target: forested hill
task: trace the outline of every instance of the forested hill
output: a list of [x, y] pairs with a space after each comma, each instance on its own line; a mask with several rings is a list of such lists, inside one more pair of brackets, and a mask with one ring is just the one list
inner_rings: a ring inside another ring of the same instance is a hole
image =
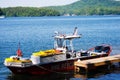
[[81, 0], [72, 4], [63, 6], [55, 7], [50, 7], [52, 8], [60, 11], [62, 15], [63, 14], [68, 14], [83, 15], [113, 15], [111, 14], [116, 15], [120, 15], [120, 0], [119, 1], [113, 0]]
[[60, 16], [60, 15], [59, 11], [53, 9], [43, 8], [29, 7], [7, 7], [9, 8], [4, 8], [0, 9], [3, 11], [0, 13], [4, 13], [1, 15], [4, 15], [8, 17], [23, 17], [23, 16], [27, 17], [31, 17], [36, 16], [34, 17], [39, 16]]
[[0, 10], [0, 15], [11, 16], [53, 16], [68, 15], [120, 15], [120, 0], [119, 1], [113, 0], [80, 0], [76, 2], [68, 5], [60, 6], [45, 7], [43, 8], [27, 7], [18, 7], [2, 8]]

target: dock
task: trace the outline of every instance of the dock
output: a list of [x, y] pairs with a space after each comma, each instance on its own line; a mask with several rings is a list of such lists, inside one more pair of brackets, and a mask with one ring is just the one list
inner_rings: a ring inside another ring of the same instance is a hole
[[76, 61], [75, 64], [74, 64], [78, 72], [80, 69], [80, 68], [84, 68], [86, 71], [94, 69], [97, 67], [103, 66], [106, 65], [110, 65], [114, 63], [119, 63], [120, 65], [120, 55], [113, 55], [111, 56], [103, 57], [92, 59], [86, 60]]

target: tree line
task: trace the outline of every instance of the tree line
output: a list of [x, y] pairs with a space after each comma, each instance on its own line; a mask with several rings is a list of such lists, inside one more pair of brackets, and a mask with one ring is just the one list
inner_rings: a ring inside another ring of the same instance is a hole
[[21, 17], [25, 16], [26, 17], [39, 16], [59, 16], [60, 15], [59, 11], [51, 9], [45, 8], [41, 8], [27, 7], [10, 7], [8, 8], [2, 8], [0, 11], [2, 15], [4, 15], [8, 17]]
[[8, 8], [4, 8], [0, 9], [0, 15], [4, 15], [8, 17], [24, 17], [22, 16], [26, 17], [30, 17], [41, 16], [61, 16], [65, 14], [68, 14], [73, 15], [71, 14], [80, 15], [120, 15], [120, 7], [113, 7], [109, 8], [103, 7], [99, 7], [95, 6], [97, 7], [86, 7], [79, 9], [68, 9], [64, 8], [66, 9], [62, 9], [56, 8], [57, 9], [47, 8], [30, 8], [22, 7]]
[[72, 4], [68, 5], [61, 6], [45, 7], [41, 8], [31, 7], [14, 7], [4, 8], [0, 8], [0, 15], [4, 15], [9, 17], [13, 16], [11, 17], [20, 17], [24, 16], [28, 17], [35, 16], [61, 16], [65, 14], [74, 15], [72, 14], [77, 15], [120, 15], [120, 1], [110, 0], [82, 0], [78, 1]]
[[92, 8], [90, 7], [86, 7], [84, 8], [72, 10], [68, 10], [62, 13], [65, 14], [66, 13], [78, 15], [120, 15], [120, 7], [114, 7], [110, 8], [102, 7], [98, 7]]
[[62, 14], [61, 15], [69, 13], [69, 14], [84, 15], [120, 15], [120, 1], [110, 0], [82, 0], [78, 1], [72, 4], [63, 6], [49, 7], [56, 10], [60, 10], [58, 11]]
[[0, 16], [3, 15], [3, 12], [1, 8], [0, 9]]

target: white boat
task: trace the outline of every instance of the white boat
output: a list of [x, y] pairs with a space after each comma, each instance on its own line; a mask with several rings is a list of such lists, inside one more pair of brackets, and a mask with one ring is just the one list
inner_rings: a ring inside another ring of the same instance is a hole
[[2, 19], [6, 17], [3, 15], [1, 16], [0, 17]]

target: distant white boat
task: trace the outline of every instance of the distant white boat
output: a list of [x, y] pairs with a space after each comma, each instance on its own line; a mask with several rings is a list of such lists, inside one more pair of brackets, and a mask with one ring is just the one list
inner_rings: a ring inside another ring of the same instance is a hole
[[0, 17], [1, 18], [5, 18], [5, 16], [3, 15], [1, 16]]

